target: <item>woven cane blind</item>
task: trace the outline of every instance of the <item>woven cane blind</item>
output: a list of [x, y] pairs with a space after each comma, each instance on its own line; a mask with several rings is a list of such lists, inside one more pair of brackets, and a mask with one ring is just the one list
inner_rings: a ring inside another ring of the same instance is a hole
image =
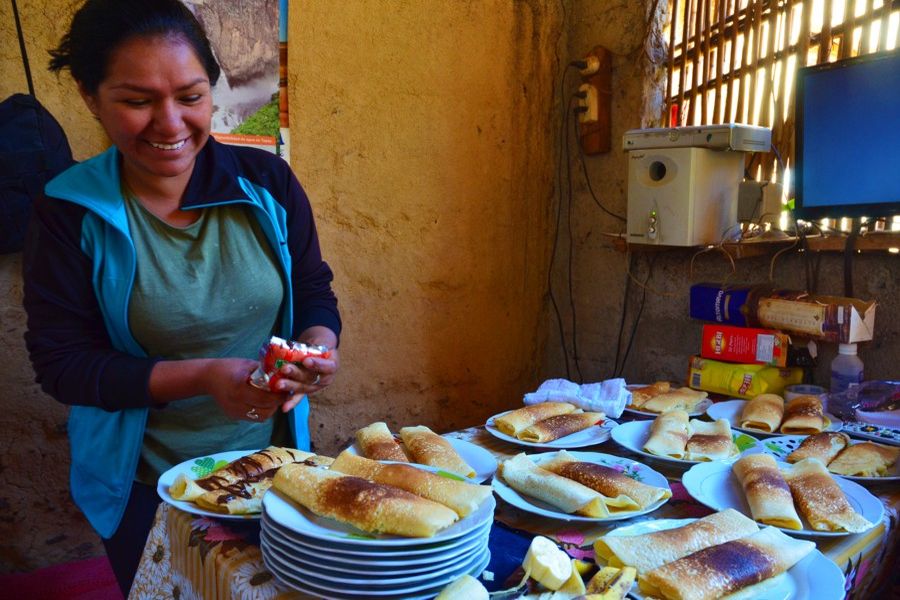
[[765, 180], [779, 180], [777, 157], [781, 158], [784, 167], [790, 168], [794, 148], [793, 85], [796, 70], [801, 67], [895, 48], [898, 44], [898, 26], [900, 22], [900, 0], [669, 0], [670, 13], [665, 123], [669, 126], [715, 124], [734, 122], [765, 126], [772, 129], [775, 152], [755, 154], [748, 166], [751, 174]]

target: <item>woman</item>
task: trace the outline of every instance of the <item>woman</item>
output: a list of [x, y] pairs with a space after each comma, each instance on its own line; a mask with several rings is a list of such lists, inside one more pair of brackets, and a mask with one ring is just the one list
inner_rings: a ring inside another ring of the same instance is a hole
[[[309, 449], [307, 395], [330, 385], [339, 366], [337, 347], [341, 324], [328, 265], [322, 260], [310, 203], [286, 163], [268, 152], [222, 145], [211, 138], [212, 90], [220, 71], [202, 28], [188, 9], [176, 0], [86, 0], [49, 63], [52, 71], [69, 69], [88, 108], [102, 124], [114, 147], [64, 172], [45, 186], [46, 197], [36, 203], [24, 259], [25, 305], [28, 315], [27, 345], [39, 381], [46, 392], [71, 407], [68, 424], [72, 458], [72, 497], [101, 536], [119, 582], [126, 596], [159, 501], [154, 489], [160, 473], [185, 460], [221, 451], [264, 447], [274, 443]], [[276, 394], [247, 384], [259, 348], [272, 334], [332, 348], [331, 359], [307, 358], [301, 367], [286, 365]]]

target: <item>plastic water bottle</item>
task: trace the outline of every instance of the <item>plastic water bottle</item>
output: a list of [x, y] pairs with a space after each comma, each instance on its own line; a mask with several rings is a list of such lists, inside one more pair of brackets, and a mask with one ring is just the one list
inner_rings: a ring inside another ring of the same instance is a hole
[[862, 383], [864, 375], [863, 370], [863, 363], [857, 355], [857, 344], [842, 344], [839, 345], [839, 353], [833, 360], [830, 365], [831, 373], [831, 379], [830, 394], [833, 395], [846, 391], [848, 388]]

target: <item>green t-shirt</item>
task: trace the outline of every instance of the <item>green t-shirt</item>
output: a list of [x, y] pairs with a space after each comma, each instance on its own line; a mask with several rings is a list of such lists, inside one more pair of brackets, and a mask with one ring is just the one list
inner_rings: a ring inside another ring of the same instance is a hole
[[[203, 209], [200, 218], [185, 228], [171, 226], [148, 211], [137, 199], [130, 198], [125, 202], [137, 258], [136, 277], [129, 305], [129, 323], [135, 339], [149, 355], [172, 359], [235, 357], [256, 358], [259, 349], [275, 329], [284, 294], [283, 283], [274, 255], [256, 221], [244, 205], [227, 205]], [[172, 466], [189, 459], [227, 450], [260, 448], [269, 445], [273, 437], [273, 420], [261, 423], [228, 419], [211, 396], [199, 396], [173, 402], [149, 412], [137, 477], [140, 481], [155, 485], [159, 475]], [[286, 431], [283, 423], [278, 423], [278, 438]]]

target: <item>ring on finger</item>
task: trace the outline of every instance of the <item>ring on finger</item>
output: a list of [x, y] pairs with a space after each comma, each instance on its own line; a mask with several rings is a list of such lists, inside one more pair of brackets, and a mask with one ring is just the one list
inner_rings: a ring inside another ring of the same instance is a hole
[[260, 418], [259, 414], [256, 411], [256, 407], [251, 407], [251, 409], [246, 412], [245, 416], [252, 420], [256, 421]]
[[311, 384], [313, 385], [317, 385], [320, 383], [321, 377], [321, 373], [316, 373], [316, 377], [315, 378], [312, 382]]

